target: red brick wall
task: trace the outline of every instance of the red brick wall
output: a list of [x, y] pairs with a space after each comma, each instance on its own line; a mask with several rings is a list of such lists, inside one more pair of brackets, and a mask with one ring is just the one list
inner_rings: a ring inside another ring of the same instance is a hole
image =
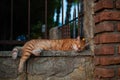
[[95, 26], [94, 30], [95, 40], [94, 38], [95, 42], [95, 46], [96, 44], [95, 48], [94, 53], [95, 51], [95, 70], [94, 72], [95, 76], [95, 80], [120, 80], [120, 0], [94, 0], [95, 3], [94, 8], [95, 15], [94, 16]]

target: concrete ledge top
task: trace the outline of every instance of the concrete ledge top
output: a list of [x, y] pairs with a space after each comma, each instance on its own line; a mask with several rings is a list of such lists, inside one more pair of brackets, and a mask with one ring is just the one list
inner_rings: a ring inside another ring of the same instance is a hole
[[[58, 57], [67, 56], [65, 57], [70, 56], [93, 56], [93, 53], [89, 50], [84, 50], [84, 51], [77, 53], [79, 52], [71, 51], [43, 51], [40, 56], [43, 57], [54, 57], [54, 56]], [[0, 57], [11, 57], [12, 53], [11, 51], [0, 51]], [[18, 55], [21, 56], [21, 54]]]

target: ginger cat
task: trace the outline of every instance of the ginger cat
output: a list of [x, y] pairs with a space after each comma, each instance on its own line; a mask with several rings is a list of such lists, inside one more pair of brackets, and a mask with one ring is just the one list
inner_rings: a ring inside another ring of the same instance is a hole
[[19, 51], [17, 50], [20, 49], [22, 50], [22, 54], [19, 65], [18, 70], [20, 72], [24, 71], [23, 70], [24, 65], [26, 61], [32, 54], [36, 56], [39, 56], [42, 51], [45, 50], [59, 50], [66, 51], [71, 50], [78, 51], [78, 52], [84, 49], [85, 47], [84, 48], [85, 44], [85, 40], [83, 38], [81, 41], [80, 37], [77, 37], [77, 39], [67, 39], [53, 40], [38, 39], [31, 40], [25, 43], [25, 44], [22, 48], [16, 47], [13, 49], [12, 54], [13, 59], [16, 59], [17, 56]]

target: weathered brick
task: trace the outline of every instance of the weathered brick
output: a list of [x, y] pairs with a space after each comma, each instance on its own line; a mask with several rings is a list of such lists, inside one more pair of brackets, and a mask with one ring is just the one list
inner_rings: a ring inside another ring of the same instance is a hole
[[108, 31], [114, 31], [114, 27], [113, 23], [109, 22], [103, 22], [101, 23], [96, 25], [95, 30], [94, 28], [95, 32], [96, 33]]
[[[116, 47], [115, 47], [117, 43], [120, 43], [120, 33], [119, 35], [120, 27], [120, 10], [119, 12], [120, 6], [120, 0], [100, 0], [96, 2], [95, 3], [94, 10], [95, 14], [94, 16], [95, 26], [94, 30], [95, 38], [94, 37], [95, 44], [97, 44], [96, 48], [94, 50], [95, 56], [94, 60], [95, 68], [95, 78], [96, 78], [95, 80], [119, 80], [118, 78], [117, 79], [115, 78], [117, 77], [119, 76], [120, 79], [120, 67], [119, 69], [118, 67], [119, 63], [120, 65], [120, 55], [117, 56], [115, 56], [113, 55], [118, 53], [120, 54], [120, 44], [116, 50]], [[112, 66], [110, 65], [115, 66], [117, 65], [117, 69], [116, 67], [110, 67]], [[119, 71], [114, 71], [114, 70], [118, 70]], [[117, 73], [117, 72], [118, 72], [118, 76]], [[116, 22], [113, 22], [114, 21]], [[113, 44], [115, 45], [112, 45]]]
[[96, 13], [94, 20], [95, 18], [95, 23], [97, 23], [103, 21], [109, 21], [120, 20], [120, 11], [103, 11], [101, 12], [97, 14]]
[[111, 65], [120, 64], [120, 56], [116, 57], [110, 56], [112, 57], [103, 57], [99, 58], [100, 63], [98, 64], [103, 65]]
[[98, 2], [100, 0], [94, 0], [94, 2]]
[[94, 56], [94, 63], [95, 65], [99, 65], [100, 63], [100, 58], [96, 56], [95, 58]]
[[116, 0], [116, 8], [120, 9], [120, 0]]
[[99, 2], [95, 4], [94, 8], [95, 12], [102, 9], [109, 8], [113, 8], [113, 1], [111, 0], [100, 0]]
[[101, 65], [102, 66], [106, 66], [113, 65], [120, 64], [120, 56], [116, 57], [111, 57], [113, 56], [109, 57], [108, 56], [104, 57], [100, 57], [98, 56], [94, 58], [95, 62], [94, 62], [96, 66]]
[[118, 76], [120, 76], [120, 68], [118, 68]]
[[118, 48], [118, 52], [120, 55], [120, 44]]
[[102, 33], [104, 34], [100, 34], [96, 36], [95, 35], [94, 41], [95, 39], [95, 44], [102, 43], [113, 43], [120, 42], [120, 34], [118, 33], [119, 34], [115, 33]]
[[107, 46], [109, 45], [102, 45], [102, 46], [95, 48], [94, 53], [97, 55], [107, 55], [114, 54], [114, 46], [109, 46], [111, 45]]
[[115, 75], [114, 70], [114, 69], [101, 68], [95, 68], [95, 76], [102, 77], [100, 78], [104, 77], [103, 78], [109, 77], [113, 77]]
[[117, 25], [117, 30], [120, 31], [120, 21]]

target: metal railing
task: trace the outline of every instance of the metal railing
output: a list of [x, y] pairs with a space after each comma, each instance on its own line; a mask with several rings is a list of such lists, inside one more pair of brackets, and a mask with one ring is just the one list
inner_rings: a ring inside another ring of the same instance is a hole
[[[6, 30], [3, 35], [2, 32], [1, 32], [0, 36], [3, 36], [1, 37], [0, 38], [0, 44], [1, 48], [0, 46], [0, 51], [7, 50], [13, 50], [11, 49], [15, 46], [21, 45], [22, 46], [30, 37], [30, 0], [28, 0], [28, 20], [27, 25], [28, 23], [27, 29], [26, 27], [27, 38], [26, 40], [22, 39], [24, 40], [19, 40], [19, 37], [16, 41], [16, 39], [13, 39], [14, 35], [13, 30], [14, 32], [13, 28], [13, 24], [14, 26], [13, 21], [13, 15], [14, 17], [13, 12], [13, 6], [14, 8], [13, 4], [13, 0], [11, 0], [11, 12], [10, 16], [11, 14], [10, 21], [10, 29], [6, 29], [8, 30], [5, 29], [2, 31]], [[84, 18], [83, 11], [83, 5], [81, 5], [81, 9], [78, 13], [78, 17], [74, 16], [75, 15], [77, 14], [73, 14], [74, 18], [75, 19], [71, 20], [65, 24], [61, 26], [59, 26], [60, 31], [61, 29], [62, 34], [62, 38], [74, 38], [78, 36], [79, 34], [82, 38], [84, 36], [83, 27], [83, 16]], [[45, 0], [46, 2], [46, 6], [47, 4], [47, 0]], [[47, 15], [47, 11], [46, 10], [48, 9], [45, 10], [46, 12]], [[82, 0], [80, 0], [81, 3]], [[46, 18], [45, 20], [47, 21]], [[9, 30], [9, 32], [7, 31]], [[44, 33], [46, 34], [48, 33]], [[48, 35], [44, 35], [46, 36]]]
[[83, 19], [84, 15], [82, 14], [83, 15], [79, 15], [79, 17], [77, 17], [70, 21], [68, 23], [61, 26], [58, 28], [60, 29], [62, 34], [62, 38], [76, 38], [77, 36], [84, 37], [83, 23]]

